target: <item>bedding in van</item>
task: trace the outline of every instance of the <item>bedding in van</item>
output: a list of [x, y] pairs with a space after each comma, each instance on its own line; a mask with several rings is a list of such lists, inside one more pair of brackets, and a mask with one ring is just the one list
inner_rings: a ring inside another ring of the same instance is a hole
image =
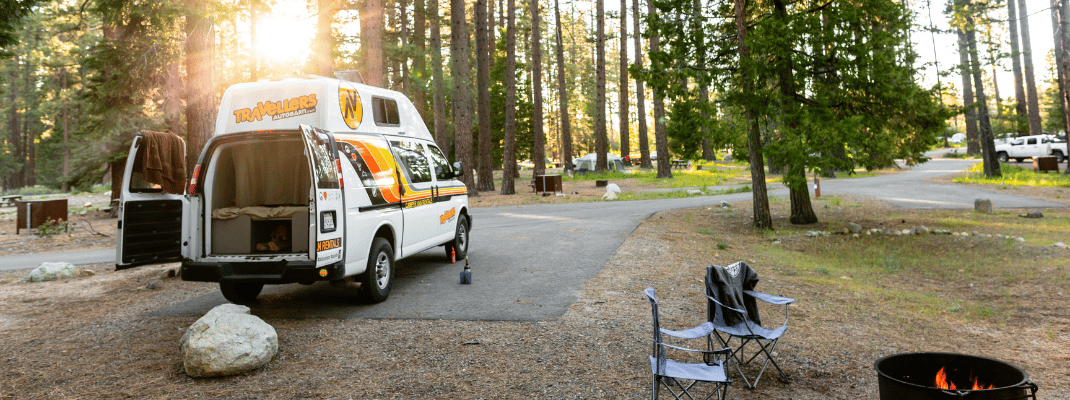
[[233, 207], [217, 208], [212, 211], [212, 219], [230, 219], [245, 215], [249, 216], [253, 220], [278, 219], [289, 218], [295, 215], [308, 212], [308, 207], [304, 206], [283, 206], [275, 207], [254, 206], [250, 207]]

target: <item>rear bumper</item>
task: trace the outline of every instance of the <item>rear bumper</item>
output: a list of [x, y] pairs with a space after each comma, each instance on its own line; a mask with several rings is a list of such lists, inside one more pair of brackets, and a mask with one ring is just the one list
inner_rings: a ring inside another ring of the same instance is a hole
[[345, 270], [343, 262], [338, 262], [317, 268], [314, 261], [237, 262], [194, 262], [186, 261], [181, 264], [181, 276], [184, 281], [212, 282], [235, 281], [252, 283], [279, 284], [318, 281], [340, 280], [344, 277]]

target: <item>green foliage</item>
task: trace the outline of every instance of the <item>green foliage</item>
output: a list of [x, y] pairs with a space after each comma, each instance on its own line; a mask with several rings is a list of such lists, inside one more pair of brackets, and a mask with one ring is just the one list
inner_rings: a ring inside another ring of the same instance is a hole
[[66, 221], [49, 220], [36, 228], [35, 233], [38, 236], [44, 238], [48, 238], [62, 232], [66, 232], [68, 224]]
[[[690, 0], [652, 0], [656, 13], [646, 16], [646, 38], [657, 34], [662, 40], [663, 50], [651, 53], [651, 67], [630, 66], [634, 75], [675, 102], [669, 117], [676, 141], [693, 149], [699, 124], [694, 121], [700, 107], [694, 99], [695, 87], [712, 86], [719, 102], [719, 112], [711, 112], [722, 124], [729, 120], [726, 115], [742, 115], [742, 109], [754, 112], [760, 119], [763, 136], [763, 153], [784, 168], [784, 183], [796, 189], [805, 187], [807, 170], [830, 170], [879, 169], [899, 158], [918, 163], [943, 129], [951, 111], [937, 104], [937, 91], [921, 89], [915, 82], [914, 58], [909, 41], [910, 15], [902, 3], [889, 0], [865, 0], [857, 2], [785, 2], [777, 0], [748, 3], [746, 44], [750, 57], [740, 55], [732, 3], [695, 11]], [[740, 128], [726, 129], [739, 152], [744, 124], [735, 123]]]

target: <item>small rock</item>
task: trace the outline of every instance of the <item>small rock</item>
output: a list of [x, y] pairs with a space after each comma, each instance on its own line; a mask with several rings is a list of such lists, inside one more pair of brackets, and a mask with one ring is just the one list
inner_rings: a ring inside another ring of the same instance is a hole
[[611, 191], [607, 191], [602, 197], [603, 200], [615, 200], [618, 198], [618, 194], [615, 192]]
[[1025, 242], [1025, 239], [1022, 237], [1017, 237], [1015, 240], [1015, 241], [1020, 242]]
[[909, 235], [913, 234], [913, 230], [909, 229], [904, 229], [901, 231], [903, 235]]
[[162, 288], [162, 286], [159, 281], [152, 281], [147, 284], [146, 288], [152, 290], [157, 290]]
[[730, 204], [725, 201], [721, 201], [720, 206], [722, 208], [729, 208], [731, 207]]
[[997, 234], [996, 233], [995, 238], [1000, 239], [1004, 238], [1002, 234]]
[[860, 234], [856, 233], [851, 235], [853, 236], [852, 237], [856, 238], [860, 237]]
[[926, 226], [922, 225], [915, 228], [916, 234], [929, 234], [932, 232]]
[[77, 273], [77, 269], [72, 264], [65, 262], [43, 262], [38, 267], [31, 271], [29, 278], [29, 282], [42, 282], [75, 277]]
[[80, 215], [87, 215], [88, 213], [88, 212], [84, 210], [77, 213]]
[[192, 377], [210, 377], [234, 375], [258, 368], [266, 364], [278, 353], [278, 335], [274, 328], [258, 317], [250, 314], [249, 307], [231, 304], [223, 304], [212, 309], [187, 329], [180, 341], [180, 351], [182, 355], [185, 373]]
[[820, 232], [814, 231], [808, 231], [804, 234], [809, 237], [813, 237], [820, 236]]
[[953, 232], [952, 235], [953, 236], [957, 237], [960, 236], [960, 233], [957, 232]]
[[78, 270], [78, 276], [94, 276], [97, 274], [93, 270], [85, 269], [81, 270]]
[[1021, 217], [1028, 218], [1043, 218], [1044, 216], [1042, 212], [1038, 211], [1032, 211], [1025, 214], [1018, 215]]
[[610, 191], [618, 193], [618, 194], [622, 192], [621, 188], [617, 184], [613, 183], [611, 183], [606, 186], [607, 191]]
[[975, 199], [975, 212], [978, 212], [987, 214], [991, 214], [993, 211], [993, 206], [991, 200], [987, 199]]
[[781, 244], [781, 240], [777, 239], [776, 239], [772, 241], [772, 244]]
[[1053, 246], [1056, 247], [1066, 249], [1068, 246], [1062, 242], [1056, 242], [1058, 243], [1054, 243]]
[[701, 195], [706, 194], [702, 191], [700, 190], [690, 189], [692, 190], [687, 190], [687, 194], [690, 195]]
[[734, 159], [732, 155], [730, 154], [726, 154], [723, 158], [724, 161], [733, 161]]
[[845, 235], [850, 234], [850, 230], [846, 227], [840, 232]]
[[89, 208], [93, 206], [93, 203], [91, 202], [87, 202], [82, 206], [85, 208]]
[[859, 233], [862, 231], [862, 227], [858, 224], [853, 222], [848, 222], [847, 224], [847, 228], [845, 229], [848, 229], [850, 233]]

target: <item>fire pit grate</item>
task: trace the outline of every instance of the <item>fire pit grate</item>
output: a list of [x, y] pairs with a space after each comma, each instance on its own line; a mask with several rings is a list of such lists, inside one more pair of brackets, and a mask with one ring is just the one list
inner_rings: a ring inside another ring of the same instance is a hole
[[[881, 400], [950, 399], [983, 400], [1013, 400], [1036, 399], [1037, 386], [1022, 369], [1012, 364], [989, 358], [969, 355], [949, 353], [902, 353], [881, 358], [873, 364], [878, 374], [878, 381]], [[945, 388], [940, 388], [939, 380], [949, 385]]]

